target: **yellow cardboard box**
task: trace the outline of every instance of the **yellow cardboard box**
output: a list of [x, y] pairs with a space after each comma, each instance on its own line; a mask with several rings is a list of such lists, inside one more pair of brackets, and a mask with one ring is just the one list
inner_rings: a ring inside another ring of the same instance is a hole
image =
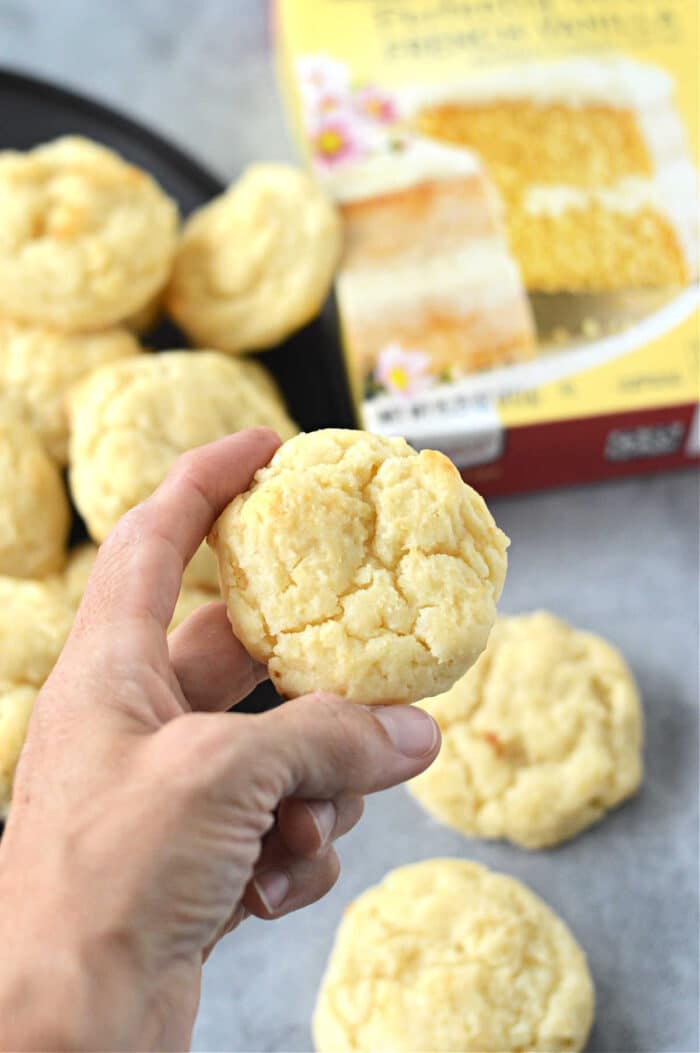
[[685, 0], [276, 0], [276, 37], [283, 92], [300, 150], [345, 217], [346, 249], [336, 288], [344, 360], [362, 424], [374, 431], [404, 435], [415, 445], [441, 447], [485, 492], [505, 492], [684, 465], [700, 457], [698, 267], [698, 6]]

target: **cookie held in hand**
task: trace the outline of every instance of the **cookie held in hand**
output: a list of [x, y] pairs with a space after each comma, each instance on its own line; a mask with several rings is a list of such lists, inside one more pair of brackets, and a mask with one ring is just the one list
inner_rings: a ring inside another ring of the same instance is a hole
[[257, 660], [267, 665], [276, 689], [286, 698], [318, 690], [336, 692], [352, 701], [378, 704], [410, 702], [445, 691], [473, 664], [486, 645], [505, 577], [507, 539], [495, 524], [482, 498], [464, 483], [453, 463], [436, 451], [415, 452], [405, 441], [362, 432], [330, 429], [297, 436], [281, 446], [267, 467], [258, 471], [249, 490], [232, 501], [217, 522], [209, 540], [218, 556], [222, 588], [234, 633]]

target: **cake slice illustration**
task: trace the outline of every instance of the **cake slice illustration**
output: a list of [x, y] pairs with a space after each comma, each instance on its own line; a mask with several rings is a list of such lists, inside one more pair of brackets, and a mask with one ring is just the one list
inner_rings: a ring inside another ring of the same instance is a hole
[[527, 289], [534, 292], [594, 292], [688, 284], [698, 277], [698, 175], [690, 159], [683, 128], [674, 104], [674, 82], [664, 70], [613, 55], [516, 64], [471, 75], [460, 83], [402, 89], [399, 103], [403, 119], [422, 135], [478, 153], [504, 198], [510, 248], [520, 265]]
[[394, 370], [396, 390], [420, 373], [457, 375], [529, 359], [534, 355], [534, 326], [517, 264], [508, 251], [500, 198], [478, 157], [471, 151], [444, 146], [419, 137], [402, 136], [387, 142], [386, 148], [326, 179], [326, 186], [340, 206], [345, 222], [346, 248], [337, 287], [345, 344], [362, 377], [373, 372], [379, 383]]

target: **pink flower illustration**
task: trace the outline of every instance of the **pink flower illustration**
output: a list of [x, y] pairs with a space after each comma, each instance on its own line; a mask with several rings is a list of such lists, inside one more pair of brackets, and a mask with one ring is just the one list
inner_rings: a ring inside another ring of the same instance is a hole
[[309, 129], [311, 145], [315, 161], [321, 169], [329, 169], [364, 157], [369, 147], [365, 128], [355, 115], [342, 109], [320, 116]]
[[375, 372], [377, 382], [391, 392], [404, 396], [414, 395], [433, 387], [434, 379], [427, 372], [430, 361], [429, 356], [424, 352], [405, 348], [396, 342], [383, 348], [379, 355]]
[[314, 111], [318, 110], [318, 101], [326, 97], [342, 98], [348, 96], [350, 89], [350, 79], [348, 66], [326, 54], [311, 54], [300, 57], [296, 64], [297, 75], [302, 95], [308, 108]]
[[367, 86], [356, 93], [354, 97], [354, 104], [359, 113], [366, 119], [383, 124], [394, 123], [398, 118], [398, 108], [395, 101], [390, 94], [375, 86]]
[[334, 114], [342, 110], [347, 110], [347, 97], [329, 90], [315, 97], [313, 109], [308, 112], [312, 122], [315, 119], [328, 115]]

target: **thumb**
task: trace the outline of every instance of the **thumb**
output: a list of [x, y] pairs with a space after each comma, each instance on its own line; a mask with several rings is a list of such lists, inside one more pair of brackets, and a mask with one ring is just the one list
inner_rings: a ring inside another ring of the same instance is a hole
[[440, 745], [440, 732], [433, 718], [420, 708], [407, 705], [383, 707], [363, 707], [331, 695], [315, 694], [294, 700], [257, 717], [249, 728], [254, 740], [250, 745], [252, 752], [268, 770], [274, 769], [280, 780], [280, 798], [292, 795], [310, 799], [329, 799], [341, 794], [365, 795], [400, 783], [421, 773], [436, 758]]

